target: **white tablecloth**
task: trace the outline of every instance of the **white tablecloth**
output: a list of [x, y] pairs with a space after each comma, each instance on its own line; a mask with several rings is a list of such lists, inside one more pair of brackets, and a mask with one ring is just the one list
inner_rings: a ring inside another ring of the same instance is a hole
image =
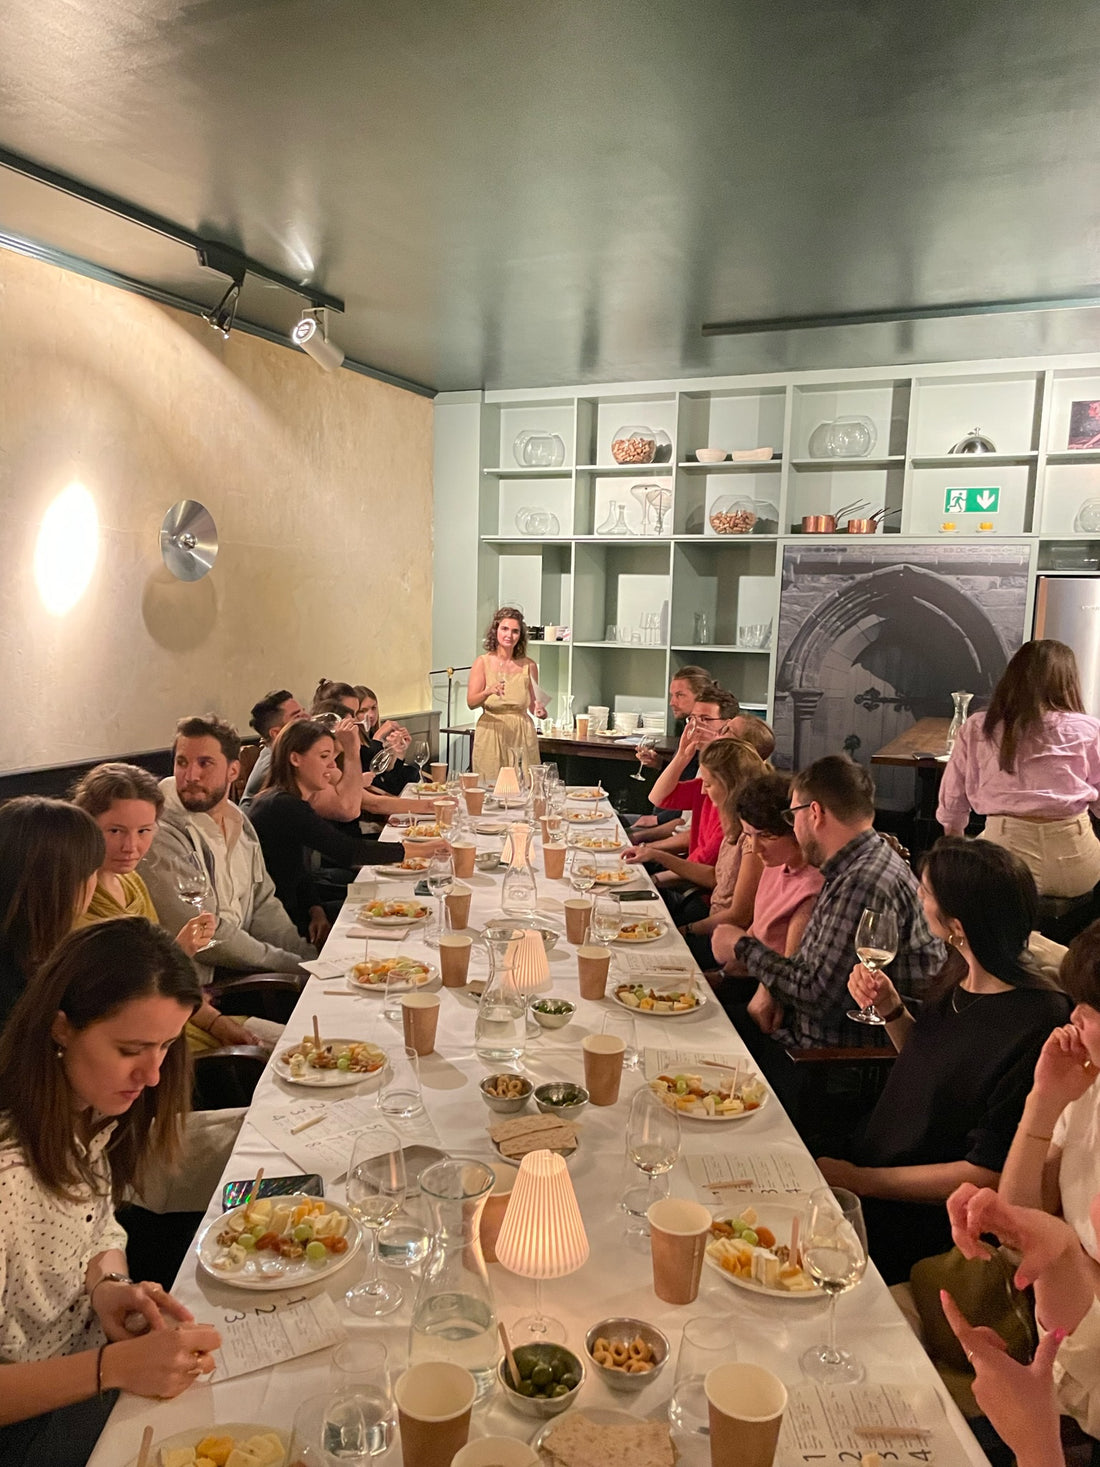
[[[740, 1356], [771, 1368], [792, 1387], [800, 1382], [799, 1353], [824, 1338], [824, 1307], [820, 1303], [755, 1298], [705, 1267], [699, 1298], [689, 1307], [668, 1306], [654, 1296], [648, 1252], [624, 1242], [625, 1215], [617, 1208], [623, 1185], [641, 1178], [624, 1156], [625, 1113], [641, 1075], [628, 1072], [616, 1107], [589, 1107], [580, 1118], [582, 1142], [570, 1169], [591, 1244], [591, 1258], [574, 1276], [543, 1285], [544, 1307], [567, 1325], [569, 1347], [581, 1352], [586, 1329], [601, 1318], [621, 1314], [646, 1318], [669, 1335], [673, 1356], [659, 1380], [639, 1396], [617, 1396], [590, 1375], [581, 1390], [584, 1404], [660, 1412], [672, 1391], [675, 1359], [684, 1320], [698, 1313], [721, 1313], [737, 1320]], [[144, 1423], [152, 1422], [157, 1439], [194, 1426], [245, 1420], [289, 1429], [298, 1401], [326, 1386], [332, 1363], [327, 1350], [225, 1383], [199, 1384], [172, 1402], [157, 1403], [126, 1397], [119, 1401], [91, 1461], [91, 1467], [116, 1467], [135, 1456]], [[870, 1380], [902, 1384], [923, 1399], [937, 1391], [959, 1438], [951, 1460], [979, 1464], [987, 1462], [873, 1267], [860, 1285], [839, 1301], [840, 1342], [861, 1355]], [[475, 1000], [462, 991], [443, 989], [436, 1053], [420, 1061], [425, 1105], [445, 1149], [495, 1159], [486, 1129], [493, 1117], [478, 1094], [477, 1081], [491, 1069], [473, 1054]], [[562, 937], [550, 956], [552, 991], [579, 1002], [571, 1023], [529, 1043], [524, 1069], [535, 1084], [554, 1078], [583, 1081], [580, 1039], [599, 1030], [612, 1001], [579, 1001], [574, 950]], [[400, 1025], [383, 1019], [381, 997], [340, 991], [341, 980], [311, 978], [287, 1030], [295, 1040], [308, 1032], [315, 1012], [326, 1035], [366, 1038], [388, 1047], [401, 1043]], [[250, 1117], [294, 1099], [355, 1096], [357, 1087], [320, 1092], [288, 1086], [268, 1066], [223, 1180], [253, 1175], [261, 1163], [272, 1177], [298, 1171], [257, 1130]], [[805, 1152], [789, 1120], [774, 1097], [757, 1115], [728, 1127], [684, 1120], [683, 1156], [751, 1144]], [[695, 1014], [674, 1020], [638, 1018], [639, 1044], [741, 1053], [744, 1048], [717, 1001]], [[236, 1304], [260, 1301], [204, 1274], [191, 1257], [181, 1270], [174, 1293], [202, 1320], [216, 1322]], [[404, 1365], [415, 1276], [394, 1270], [407, 1292], [400, 1311], [378, 1322], [364, 1321], [343, 1310], [350, 1331], [385, 1339], [395, 1376]], [[493, 1264], [489, 1269], [500, 1317], [507, 1323], [531, 1309], [534, 1285]], [[467, 882], [473, 892], [471, 927], [479, 929], [500, 910], [500, 875], [476, 875]], [[475, 1431], [529, 1436], [533, 1425], [496, 1400], [475, 1416]], [[547, 881], [536, 854], [540, 914], [564, 928], [562, 901], [573, 894], [565, 881]], [[363, 943], [345, 935], [352, 919], [346, 906], [325, 946], [323, 957], [350, 962], [363, 956]], [[361, 1270], [358, 1259], [312, 1289], [327, 1289], [338, 1302]], [[400, 951], [437, 961], [415, 928], [404, 943], [379, 945], [379, 953]], [[673, 928], [661, 942], [641, 950], [684, 957], [686, 948]], [[673, 1194], [696, 1195], [682, 1160], [670, 1177]], [[475, 943], [470, 975], [488, 973], [487, 954]], [[413, 889], [379, 878], [379, 894], [410, 896]], [[221, 1211], [219, 1187], [207, 1216]], [[329, 1186], [328, 1195], [343, 1201], [343, 1187]], [[499, 847], [499, 837], [479, 840], [483, 847]], [[354, 888], [350, 905], [359, 906], [363, 893]], [[400, 1461], [396, 1446], [384, 1461]]]

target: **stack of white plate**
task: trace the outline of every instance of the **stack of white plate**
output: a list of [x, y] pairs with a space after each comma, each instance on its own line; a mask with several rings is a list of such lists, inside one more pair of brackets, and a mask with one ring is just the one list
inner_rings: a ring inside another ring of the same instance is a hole
[[664, 732], [666, 724], [666, 719], [664, 713], [644, 713], [642, 716], [642, 726], [645, 731], [654, 732]]

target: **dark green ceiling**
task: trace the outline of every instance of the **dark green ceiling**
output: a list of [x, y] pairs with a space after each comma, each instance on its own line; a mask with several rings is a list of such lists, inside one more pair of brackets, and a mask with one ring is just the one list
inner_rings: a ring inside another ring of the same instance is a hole
[[[118, 195], [346, 300], [332, 332], [352, 357], [439, 390], [629, 379], [1095, 348], [1100, 313], [1081, 311], [704, 340], [702, 322], [978, 300], [1078, 295], [1099, 279], [1100, 7], [1083, 0], [925, 0], [921, 4], [842, 0], [634, 0], [404, 0], [6, 0], [0, 12], [0, 147]], [[180, 246], [4, 170], [0, 175], [0, 231], [39, 241], [192, 300], [215, 301], [221, 286]], [[284, 333], [296, 317], [293, 299], [250, 281], [241, 315]]]

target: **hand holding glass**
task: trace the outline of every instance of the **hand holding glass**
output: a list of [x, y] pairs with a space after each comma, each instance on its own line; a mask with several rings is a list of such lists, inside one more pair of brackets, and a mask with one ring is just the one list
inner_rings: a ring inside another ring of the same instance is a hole
[[652, 751], [658, 743], [658, 736], [653, 734], [646, 734], [639, 741], [637, 748], [637, 755], [639, 762], [638, 768], [630, 777], [635, 780], [645, 782], [645, 775], [643, 771], [649, 761], [642, 759], [643, 754]]
[[[892, 910], [880, 912], [865, 908], [858, 924], [855, 942], [856, 952], [863, 965], [873, 972], [877, 972], [891, 962], [896, 955], [898, 943], [897, 919]], [[857, 1010], [849, 1011], [848, 1017], [857, 1022], [873, 1025], [881, 1025], [885, 1022], [871, 1003]]]

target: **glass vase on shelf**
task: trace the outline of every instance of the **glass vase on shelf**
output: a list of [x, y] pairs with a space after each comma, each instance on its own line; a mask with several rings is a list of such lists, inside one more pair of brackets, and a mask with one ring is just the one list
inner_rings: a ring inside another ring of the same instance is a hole
[[611, 500], [607, 517], [596, 527], [595, 534], [602, 537], [631, 537], [633, 534], [625, 520], [626, 505]]
[[955, 691], [951, 695], [953, 702], [953, 712], [946, 738], [946, 752], [950, 754], [960, 731], [967, 717], [969, 705], [974, 695], [970, 692], [962, 691]]
[[500, 1352], [495, 1304], [480, 1242], [480, 1222], [486, 1200], [494, 1184], [494, 1174], [488, 1166], [475, 1160], [447, 1159], [424, 1169], [419, 1178], [420, 1191], [433, 1209], [433, 1238], [413, 1307], [409, 1341], [409, 1365], [427, 1361], [448, 1361], [469, 1370], [477, 1383], [479, 1400], [492, 1392]]

